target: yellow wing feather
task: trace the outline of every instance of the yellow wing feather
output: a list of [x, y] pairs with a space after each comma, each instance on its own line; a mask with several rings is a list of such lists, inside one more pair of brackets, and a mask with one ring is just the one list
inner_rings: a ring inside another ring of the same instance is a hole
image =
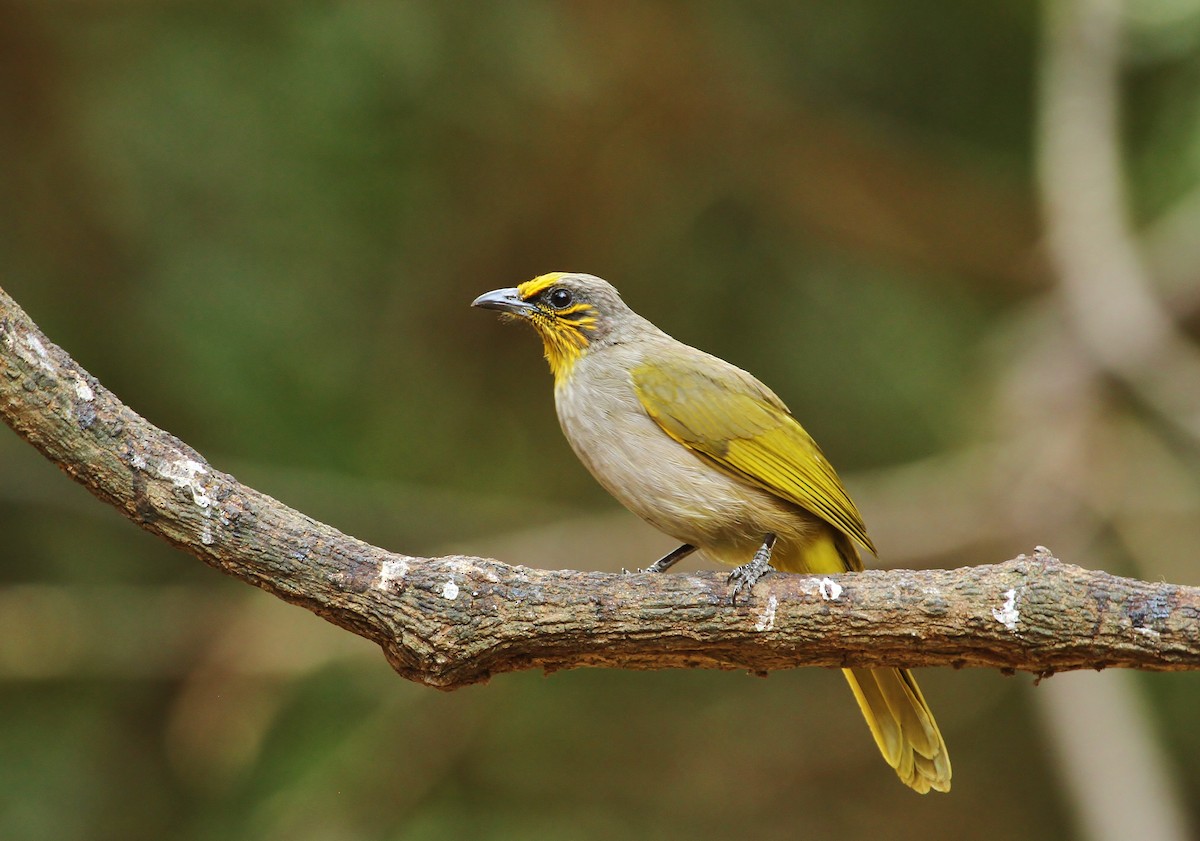
[[[874, 552], [860, 514], [818, 446], [773, 393], [747, 373], [698, 351], [667, 360], [659, 358], [632, 370], [633, 383], [643, 407], [667, 434], [713, 465], [821, 517], [841, 533], [832, 535], [831, 547], [839, 560], [818, 571], [809, 558], [804, 571], [815, 572], [863, 568], [851, 541], [855, 540]], [[843, 670], [882, 755], [905, 783], [920, 793], [950, 790], [951, 765], [942, 736], [917, 684], [906, 669]]]
[[698, 351], [674, 358], [656, 358], [637, 367], [631, 373], [635, 390], [644, 408], [667, 434], [717, 467], [813, 513], [875, 553], [858, 510], [818, 446], [775, 394], [747, 373], [716, 358]]

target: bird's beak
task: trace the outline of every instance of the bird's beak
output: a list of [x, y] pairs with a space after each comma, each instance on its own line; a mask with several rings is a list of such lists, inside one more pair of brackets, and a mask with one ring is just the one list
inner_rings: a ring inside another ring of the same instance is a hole
[[511, 287], [494, 290], [481, 295], [472, 302], [473, 307], [491, 309], [516, 315], [524, 314], [533, 309], [532, 305], [522, 299], [517, 288]]

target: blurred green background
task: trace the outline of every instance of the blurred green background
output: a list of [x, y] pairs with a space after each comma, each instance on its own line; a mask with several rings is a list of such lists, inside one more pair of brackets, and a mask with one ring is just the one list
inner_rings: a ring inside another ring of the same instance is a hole
[[[912, 2], [839, 0], [664, 3], [147, 0], [0, 0], [0, 283], [51, 337], [134, 408], [249, 484], [363, 539], [410, 554], [469, 552], [532, 565], [590, 569], [642, 566], [673, 545], [621, 510], [592, 482], [561, 439], [536, 338], [467, 307], [476, 294], [551, 270], [590, 271], [614, 281], [632, 306], [674, 335], [754, 371], [785, 398], [842, 472], [890, 566], [996, 563], [1044, 543], [1065, 560], [1155, 580], [1200, 584], [1200, 363], [1200, 1]], [[1034, 681], [985, 671], [924, 670], [920, 678], [955, 759], [954, 793], [917, 798], [882, 763], [839, 674], [815, 669], [775, 674], [578, 672], [510, 675], [450, 695], [402, 681], [372, 645], [214, 571], [144, 534], [87, 495], [11, 433], [0, 432], [0, 839], [347, 839], [1188, 838], [1200, 827], [1200, 675], [1079, 674]]]

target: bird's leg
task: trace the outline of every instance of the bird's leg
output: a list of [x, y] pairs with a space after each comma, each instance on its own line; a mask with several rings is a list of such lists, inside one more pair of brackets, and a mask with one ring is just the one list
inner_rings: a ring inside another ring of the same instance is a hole
[[[696, 551], [698, 548], [690, 544], [683, 544], [658, 560], [644, 570], [636, 570], [640, 573], [658, 573], [665, 572], [677, 563]], [[622, 573], [628, 574], [630, 571], [622, 568]]]
[[775, 534], [768, 533], [752, 559], [749, 563], [736, 567], [729, 575], [728, 582], [734, 584], [731, 600], [735, 604], [738, 595], [744, 590], [749, 591], [757, 581], [769, 573], [777, 571], [770, 565], [771, 554], [777, 538]]
[[690, 544], [683, 544], [678, 547], [649, 566], [642, 572], [651, 573], [661, 573], [666, 571], [679, 562], [696, 551], [697, 547]]

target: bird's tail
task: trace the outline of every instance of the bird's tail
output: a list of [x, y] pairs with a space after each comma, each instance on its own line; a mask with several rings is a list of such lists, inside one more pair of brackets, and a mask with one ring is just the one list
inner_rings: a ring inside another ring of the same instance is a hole
[[874, 669], [844, 669], [844, 673], [883, 757], [896, 771], [902, 782], [920, 793], [926, 793], [932, 789], [943, 792], [950, 791], [951, 767], [947, 749], [933, 716], [909, 670], [890, 668]]
[[[901, 780], [920, 794], [932, 790], [949, 792], [951, 781], [951, 766], [946, 746], [933, 716], [912, 674], [907, 669], [882, 668], [878, 669], [843, 669], [844, 673], [883, 757], [896, 771]], [[802, 566], [808, 571], [820, 573], [863, 569], [862, 564], [853, 542], [843, 534], [830, 529], [830, 539], [817, 541], [806, 550]]]
[[[946, 743], [912, 673], [905, 668], [847, 668], [843, 671], [880, 751], [904, 784], [923, 794], [928, 793], [931, 788], [939, 792], [950, 792], [950, 756], [946, 749]], [[853, 543], [846, 535], [834, 532], [832, 543], [844, 570], [861, 570], [864, 566]]]

